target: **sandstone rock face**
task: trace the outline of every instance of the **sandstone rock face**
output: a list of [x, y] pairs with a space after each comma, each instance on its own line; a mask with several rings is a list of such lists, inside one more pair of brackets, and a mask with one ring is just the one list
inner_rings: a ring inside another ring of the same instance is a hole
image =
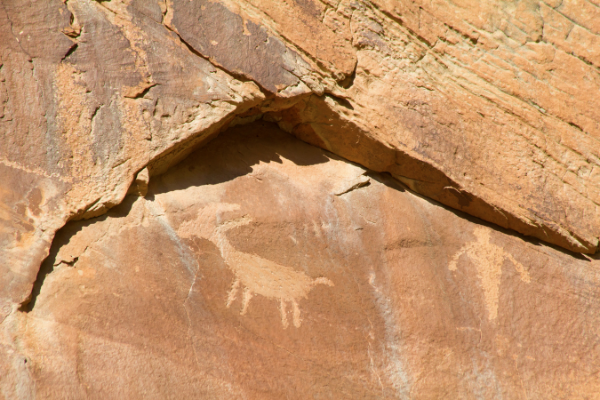
[[574, 258], [548, 246], [532, 244], [515, 235], [465, 217], [404, 189], [388, 176], [374, 173], [298, 141], [269, 124], [258, 123], [230, 130], [152, 182], [145, 198], [132, 196], [104, 217], [70, 224], [60, 232], [48, 262], [52, 266], [30, 312], [12, 316], [4, 323], [18, 344], [21, 369], [11, 368], [14, 387], [36, 398], [354, 398], [512, 398], [516, 399], [595, 398], [600, 390], [598, 262]]
[[597, 392], [597, 258], [600, 241], [600, 109], [596, 106], [600, 80], [600, 4], [595, 0], [521, 0], [510, 2], [491, 0], [193, 0], [0, 0], [0, 392], [5, 398], [234, 397], [379, 397], [414, 398], [461, 397], [594, 397]]
[[[600, 8], [590, 2], [552, 2], [555, 8], [541, 1], [504, 2], [500, 1], [393, 1], [337, 2], [323, 14], [335, 17], [335, 27], [346, 32], [355, 48], [357, 63], [351, 87], [332, 92], [336, 97], [314, 97], [298, 105], [281, 126], [304, 139], [376, 170], [391, 172], [414, 190], [446, 204], [500, 225], [576, 251], [594, 251], [598, 248], [600, 181], [599, 158], [600, 116], [595, 98], [600, 82], [600, 61], [589, 53], [599, 39], [596, 18], [582, 15], [598, 15]], [[580, 31], [589, 45], [567, 45]], [[575, 3], [580, 4], [586, 11], [576, 11]]]
[[115, 12], [95, 2], [69, 2], [67, 6], [58, 1], [49, 2], [40, 9], [34, 2], [3, 2], [0, 47], [2, 107], [0, 145], [0, 173], [3, 178], [2, 192], [2, 261], [0, 299], [21, 303], [26, 298], [55, 231], [73, 217], [98, 215], [122, 201], [136, 173], [156, 160], [182, 159], [181, 152], [214, 133], [234, 115], [256, 105], [264, 96], [255, 84], [240, 82], [189, 51], [176, 36], [160, 23], [160, 9], [157, 4], [158, 21], [154, 20], [151, 13], [137, 8], [132, 4]]

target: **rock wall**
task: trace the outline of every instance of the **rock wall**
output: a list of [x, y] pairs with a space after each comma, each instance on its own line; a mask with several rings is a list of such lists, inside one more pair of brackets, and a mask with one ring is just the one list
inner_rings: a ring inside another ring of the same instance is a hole
[[0, 0], [0, 394], [6, 398], [131, 398], [164, 397], [272, 398], [317, 396], [339, 398], [595, 398], [598, 391], [598, 256], [600, 224], [600, 118], [596, 99], [600, 84], [600, 4], [593, 0], [570, 1], [240, 0], [48, 0]]
[[44, 278], [32, 306], [4, 323], [20, 352], [12, 364], [26, 363], [27, 372], [12, 368], [11, 384], [34, 398], [322, 398], [513, 398], [517, 399], [594, 398], [600, 392], [598, 331], [600, 310], [598, 291], [600, 262], [572, 256], [452, 211], [406, 190], [391, 177], [369, 171], [294, 139], [270, 124], [258, 123], [234, 128], [150, 183], [146, 197], [131, 196], [103, 217], [68, 224], [59, 234], [44, 268]]

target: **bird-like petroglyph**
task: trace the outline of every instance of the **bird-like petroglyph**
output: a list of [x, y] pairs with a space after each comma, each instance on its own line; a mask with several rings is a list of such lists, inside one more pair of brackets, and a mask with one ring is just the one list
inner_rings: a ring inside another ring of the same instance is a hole
[[497, 317], [498, 309], [499, 288], [502, 271], [502, 265], [505, 259], [509, 259], [513, 264], [520, 275], [522, 281], [529, 283], [531, 278], [524, 266], [516, 260], [513, 256], [497, 245], [490, 243], [490, 230], [483, 227], [477, 227], [474, 231], [477, 240], [466, 244], [452, 257], [448, 267], [450, 271], [456, 271], [459, 258], [465, 253], [471, 258], [475, 265], [480, 282], [484, 292], [484, 296], [489, 320], [493, 320]]
[[334, 286], [330, 280], [324, 277], [312, 278], [305, 273], [263, 258], [255, 254], [242, 252], [234, 248], [227, 238], [226, 232], [252, 222], [252, 218], [246, 215], [242, 217], [223, 222], [218, 222], [216, 216], [218, 212], [238, 210], [240, 206], [232, 204], [214, 204], [206, 207], [201, 211], [196, 220], [184, 222], [177, 231], [182, 237], [197, 236], [207, 238], [217, 245], [225, 262], [234, 274], [235, 278], [226, 300], [226, 308], [231, 307], [241, 291], [242, 315], [246, 314], [250, 301], [254, 295], [261, 295], [269, 299], [279, 300], [279, 305], [283, 328], [289, 327], [287, 307], [291, 304], [292, 312], [292, 321], [295, 327], [300, 327], [302, 319], [298, 301], [307, 297], [312, 288], [320, 284], [330, 286]]

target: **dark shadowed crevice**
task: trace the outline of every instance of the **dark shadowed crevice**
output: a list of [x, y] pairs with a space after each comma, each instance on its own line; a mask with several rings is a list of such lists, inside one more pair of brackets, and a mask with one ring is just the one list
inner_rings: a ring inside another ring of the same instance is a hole
[[338, 104], [351, 110], [354, 110], [354, 108], [349, 100], [346, 99], [341, 97], [330, 94], [325, 95], [329, 97], [333, 100]]
[[[312, 152], [298, 153], [297, 145], [290, 143], [283, 147], [269, 144], [276, 142], [277, 134], [264, 134], [264, 144], [260, 151], [250, 157], [239, 157], [233, 162], [222, 155], [236, 147], [236, 135], [253, 135], [256, 130], [268, 132], [277, 129], [274, 124], [264, 121], [256, 121], [251, 124], [238, 126], [226, 130], [217, 138], [218, 142], [213, 144], [218, 151], [202, 152], [203, 146], [195, 150], [201, 153], [192, 153], [182, 161], [171, 166], [168, 170], [176, 169], [185, 170], [180, 179], [166, 183], [159, 176], [151, 183], [152, 189], [145, 198], [153, 201], [154, 195], [187, 188], [191, 186], [213, 185], [228, 181], [251, 173], [253, 165], [272, 162], [281, 163], [281, 156], [299, 165], [313, 165], [327, 162], [331, 158], [353, 163], [347, 159], [326, 150], [322, 155]], [[48, 256], [42, 263], [29, 298], [21, 306], [19, 310], [28, 314], [34, 309], [46, 279], [54, 270], [55, 266], [62, 264], [73, 267], [78, 260], [78, 256], [68, 260], [58, 259], [60, 249], [69, 243], [72, 237], [84, 227], [109, 218], [125, 218], [129, 213], [138, 196], [128, 195], [121, 203], [102, 216], [86, 220], [70, 221], [56, 233]], [[546, 246], [578, 260], [589, 261], [598, 259], [600, 255], [586, 256], [517, 232], [501, 225], [481, 219], [456, 207], [452, 207], [422, 194], [413, 187], [415, 183], [407, 183], [388, 172], [368, 170], [364, 176], [364, 180], [359, 181], [353, 186], [342, 192], [335, 194], [338, 196], [369, 185], [371, 179], [399, 191], [407, 191], [433, 205], [445, 209], [461, 218], [520, 239], [536, 246]], [[199, 174], [195, 170], [204, 163], [216, 168], [219, 172], [211, 175]], [[488, 204], [467, 193], [461, 193], [460, 196], [468, 196], [469, 203], [481, 201], [481, 207]], [[269, 135], [274, 135], [271, 141]], [[198, 158], [203, 161], [198, 164]], [[292, 137], [298, 137], [288, 133]]]
[[124, 97], [135, 99], [144, 98], [145, 95], [148, 94], [151, 89], [160, 84], [154, 83], [153, 83], [144, 88], [143, 90], [138, 93], [136, 93], [133, 95], [124, 95]]
[[110, 216], [114, 218], [121, 218], [128, 215], [137, 196], [127, 196], [121, 203], [100, 216], [85, 220], [70, 220], [60, 229], [56, 232], [50, 248], [49, 254], [42, 263], [39, 270], [30, 295], [26, 301], [21, 304], [19, 311], [27, 313], [31, 312], [34, 308], [39, 297], [46, 278], [52, 273], [57, 265], [62, 264], [73, 267], [78, 260], [78, 256], [68, 260], [58, 259], [58, 255], [61, 248], [69, 243], [72, 237], [85, 227], [106, 219]]
[[41, 289], [47, 276], [54, 271], [54, 264], [59, 251], [62, 246], [68, 243], [68, 240], [64, 240], [65, 238], [61, 235], [61, 231], [66, 228], [63, 228], [57, 232], [51, 246], [49, 255], [44, 260], [41, 265], [39, 270], [31, 292], [26, 301], [21, 304], [19, 311], [27, 313], [31, 312], [35, 305], [38, 297], [41, 292]]
[[[28, 313], [32, 311], [36, 303], [37, 299], [41, 292], [41, 289], [44, 283], [47, 276], [54, 271], [54, 263], [56, 255], [51, 253], [43, 262], [41, 266], [33, 286], [32, 291], [26, 302], [22, 303], [18, 311], [20, 311]], [[76, 256], [72, 261], [63, 263], [72, 267], [76, 263], [78, 259]], [[62, 244], [58, 246], [57, 245], [56, 254], [60, 248]]]
[[[183, 175], [181, 179], [170, 181], [167, 185], [159, 176], [151, 182], [148, 196], [169, 192], [175, 190], [182, 190], [192, 186], [215, 185], [252, 173], [252, 166], [262, 163], [282, 163], [282, 157], [291, 161], [295, 164], [301, 166], [321, 164], [325, 163], [330, 159], [318, 152], [300, 152], [293, 136], [281, 131], [275, 124], [264, 121], [256, 121], [251, 124], [232, 127], [221, 134], [210, 143], [212, 151], [207, 152], [203, 150], [205, 146], [199, 148], [180, 163], [172, 167], [172, 169], [187, 169], [187, 173]], [[236, 138], [248, 136], [252, 136], [256, 132], [264, 143], [260, 150], [248, 155], [243, 155], [239, 153], [237, 157], [231, 156], [228, 160], [224, 155], [232, 152], [238, 144]], [[209, 175], [196, 173], [202, 164], [215, 168], [215, 172]], [[270, 143], [280, 141], [282, 136], [288, 139], [287, 146], [275, 146]], [[308, 146], [308, 144], [300, 142], [300, 146]], [[202, 159], [201, 163], [196, 160]]]
[[342, 88], [348, 89], [352, 87], [354, 83], [356, 77], [356, 73], [358, 64], [358, 62], [356, 62], [353, 69], [351, 74], [344, 79], [338, 83]]
[[65, 54], [61, 60], [62, 61], [64, 61], [66, 59], [77, 50], [78, 46], [78, 43], [73, 43], [73, 44]]
[[577, 129], [582, 132], [585, 132], [580, 126], [572, 122], [568, 122], [568, 126], [569, 125]]

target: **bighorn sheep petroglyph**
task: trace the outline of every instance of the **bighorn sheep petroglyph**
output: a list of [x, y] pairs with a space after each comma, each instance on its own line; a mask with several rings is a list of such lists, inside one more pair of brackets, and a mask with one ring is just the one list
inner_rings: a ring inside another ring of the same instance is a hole
[[298, 302], [301, 298], [306, 298], [313, 287], [320, 284], [334, 286], [329, 279], [322, 277], [314, 279], [302, 272], [266, 259], [254, 254], [242, 252], [234, 248], [227, 238], [226, 231], [251, 223], [253, 219], [246, 215], [242, 217], [219, 223], [217, 216], [219, 212], [239, 210], [239, 205], [233, 204], [211, 204], [203, 209], [196, 220], [184, 222], [177, 231], [182, 237], [197, 236], [207, 238], [217, 245], [225, 262], [235, 275], [234, 281], [227, 297], [226, 308], [230, 307], [236, 299], [239, 291], [242, 290], [242, 315], [246, 314], [251, 298], [257, 294], [272, 299], [279, 300], [282, 323], [284, 328], [288, 328], [287, 303], [291, 303], [293, 315], [293, 324], [297, 327], [301, 326], [301, 314]]

